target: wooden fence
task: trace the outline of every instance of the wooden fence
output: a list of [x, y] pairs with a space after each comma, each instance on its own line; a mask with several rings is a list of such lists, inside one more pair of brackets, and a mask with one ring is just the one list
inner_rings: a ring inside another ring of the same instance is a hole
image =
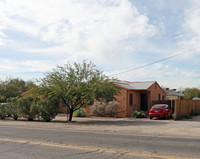
[[198, 112], [200, 112], [200, 100], [176, 100], [175, 102], [174, 119], [180, 119], [184, 117], [184, 116], [188, 116]]

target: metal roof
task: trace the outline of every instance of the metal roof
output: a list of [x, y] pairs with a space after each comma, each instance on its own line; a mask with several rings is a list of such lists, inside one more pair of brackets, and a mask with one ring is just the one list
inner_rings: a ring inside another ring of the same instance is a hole
[[155, 81], [151, 81], [139, 82], [131, 82], [121, 81], [117, 81], [116, 84], [120, 86], [128, 89], [137, 90], [146, 90], [155, 83]]
[[173, 90], [169, 90], [165, 88], [164, 89], [164, 90], [166, 93], [171, 95], [183, 97], [185, 95], [183, 93], [178, 91]]

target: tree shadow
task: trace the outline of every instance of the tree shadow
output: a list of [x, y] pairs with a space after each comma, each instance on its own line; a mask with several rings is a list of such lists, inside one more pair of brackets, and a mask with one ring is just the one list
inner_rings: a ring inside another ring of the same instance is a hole
[[[164, 121], [166, 120], [156, 118], [152, 120], [146, 118], [144, 119], [136, 119], [130, 120], [132, 119], [114, 118], [109, 118], [111, 119], [105, 118], [98, 118], [88, 117], [86, 118], [81, 118], [81, 120], [76, 118], [73, 118], [74, 120], [70, 122], [66, 120], [62, 119], [55, 119], [49, 122], [46, 122], [40, 119], [38, 119], [31, 121], [26, 120], [28, 119], [22, 118], [21, 118], [15, 121], [17, 121], [27, 122], [38, 123], [63, 123], [71, 125], [96, 126], [100, 125], [101, 126], [113, 126], [111, 125], [118, 126], [135, 126], [144, 125], [148, 126], [159, 125], [164, 125], [169, 123]], [[14, 121], [10, 118], [8, 118], [3, 121]]]
[[128, 126], [145, 125], [149, 126], [154, 125], [162, 125], [167, 124], [166, 122], [162, 122], [158, 120], [151, 120], [151, 121], [147, 119], [145, 120], [116, 120], [103, 119], [99, 120], [91, 119], [93, 120], [87, 119], [86, 120], [76, 121], [69, 122], [65, 121], [61, 121], [57, 120], [52, 121], [52, 122], [61, 123], [68, 123], [74, 125], [83, 125], [87, 126], [98, 125], [104, 126], [103, 125], [107, 126], [111, 125], [110, 126], [114, 125], [117, 126]]
[[196, 122], [200, 122], [200, 115], [198, 116], [194, 116], [190, 119], [181, 119], [177, 121], [185, 121]]

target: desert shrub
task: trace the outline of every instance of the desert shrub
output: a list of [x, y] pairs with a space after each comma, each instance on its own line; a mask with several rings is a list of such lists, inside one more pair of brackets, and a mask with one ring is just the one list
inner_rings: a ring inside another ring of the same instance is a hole
[[42, 118], [44, 121], [48, 122], [55, 118], [55, 117], [58, 113], [58, 105], [57, 101], [53, 100], [41, 100], [37, 102], [37, 104], [39, 108], [39, 113]]
[[34, 98], [32, 96], [28, 96], [28, 97], [19, 98], [18, 101], [19, 107], [19, 111], [22, 116], [26, 118], [30, 121], [34, 120], [35, 118], [39, 113], [38, 109], [38, 105], [37, 105], [35, 101], [34, 103]]
[[94, 115], [99, 116], [106, 116], [105, 111], [105, 109], [106, 103], [102, 102], [95, 102], [91, 107], [91, 111]]
[[8, 100], [7, 100], [9, 104], [8, 104], [7, 108], [6, 112], [7, 110], [7, 115], [8, 113], [10, 117], [11, 116], [14, 120], [17, 120], [20, 115], [19, 108], [19, 106], [18, 101], [19, 97], [10, 97], [12, 98], [8, 98]]
[[135, 111], [132, 113], [132, 117], [135, 118], [146, 118], [147, 117], [145, 113], [142, 111]]
[[118, 112], [119, 104], [118, 102], [111, 101], [109, 102], [108, 103], [105, 108], [106, 115], [111, 117], [115, 116]]
[[119, 104], [120, 103], [111, 101], [107, 103], [101, 102], [95, 102], [91, 107], [91, 111], [94, 115], [101, 116], [108, 116], [112, 117], [116, 115], [118, 112]]
[[5, 119], [6, 115], [6, 106], [8, 106], [4, 104], [0, 104], [0, 119]]
[[82, 108], [78, 109], [78, 110], [74, 112], [74, 116], [77, 117], [85, 117], [86, 115], [83, 109], [84, 108]]

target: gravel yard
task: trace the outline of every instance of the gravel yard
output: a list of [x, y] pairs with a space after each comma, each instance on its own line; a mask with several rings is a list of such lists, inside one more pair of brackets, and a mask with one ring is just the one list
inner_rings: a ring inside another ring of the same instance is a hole
[[45, 128], [66, 129], [73, 130], [96, 131], [125, 133], [145, 134], [160, 135], [169, 135], [192, 136], [199, 136], [200, 138], [200, 116], [193, 117], [193, 119], [185, 120], [176, 120], [178, 121], [170, 120], [164, 120], [152, 119], [154, 120], [146, 119], [140, 119], [124, 118], [90, 117], [85, 117], [81, 118], [75, 117], [73, 118], [73, 122], [66, 122], [66, 115], [62, 114], [59, 114], [52, 122], [30, 121], [32, 122], [28, 121], [22, 119], [17, 121], [13, 121], [12, 119], [0, 120], [0, 125], [20, 126], [41, 128]]

